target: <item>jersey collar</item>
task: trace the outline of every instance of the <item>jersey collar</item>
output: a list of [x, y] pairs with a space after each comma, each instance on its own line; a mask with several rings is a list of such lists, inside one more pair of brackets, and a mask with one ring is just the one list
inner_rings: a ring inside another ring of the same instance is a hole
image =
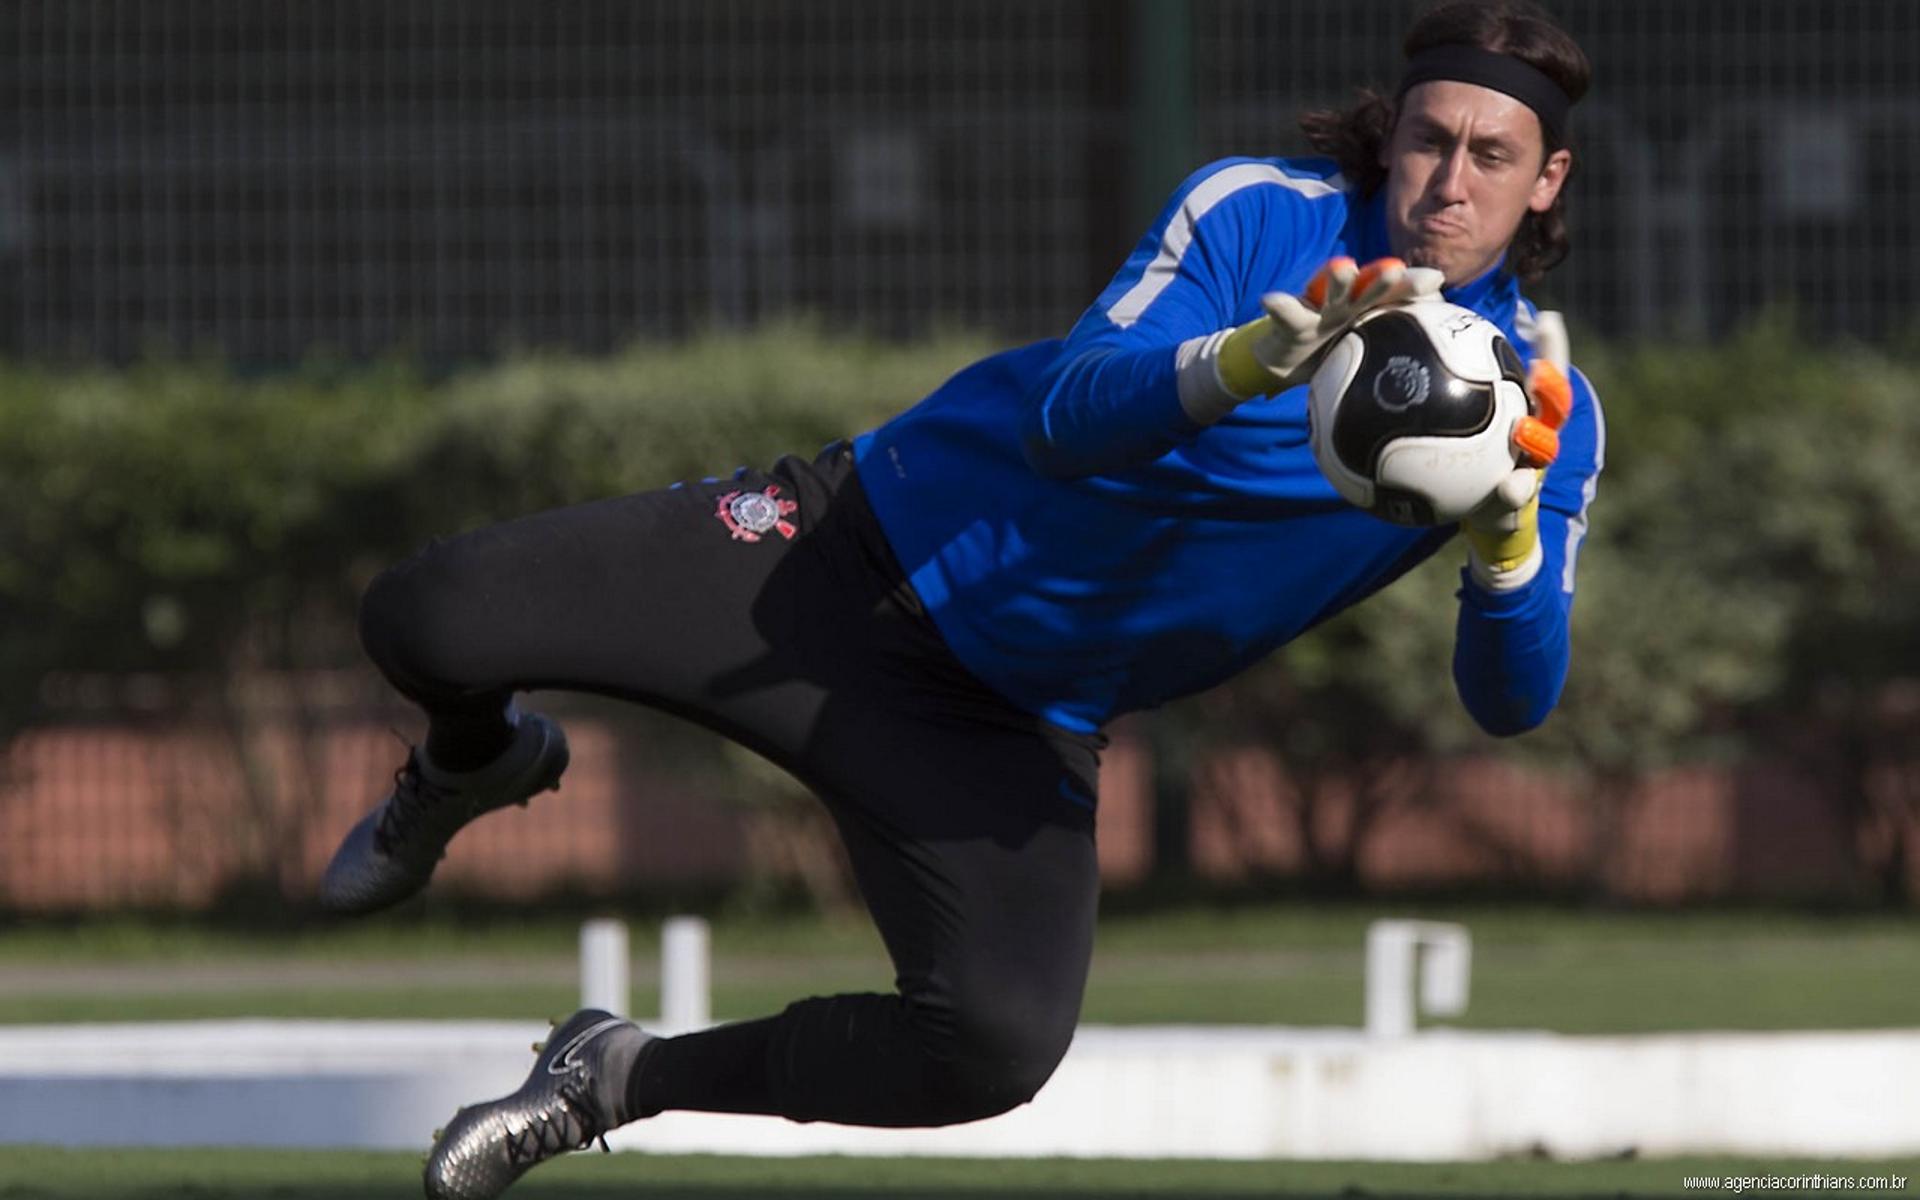
[[1476, 278], [1458, 286], [1444, 289], [1441, 296], [1449, 302], [1470, 309], [1501, 324], [1511, 315], [1520, 296], [1517, 278], [1504, 269], [1504, 254], [1493, 266]]

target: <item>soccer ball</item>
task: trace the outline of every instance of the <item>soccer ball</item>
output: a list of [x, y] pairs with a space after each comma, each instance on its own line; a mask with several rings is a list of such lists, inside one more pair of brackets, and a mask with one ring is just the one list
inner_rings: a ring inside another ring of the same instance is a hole
[[1494, 324], [1466, 309], [1433, 299], [1368, 312], [1335, 342], [1311, 378], [1309, 408], [1312, 450], [1322, 471], [1346, 500], [1388, 521], [1406, 526], [1431, 526], [1456, 522], [1484, 500], [1518, 464], [1509, 437], [1516, 420], [1529, 412], [1524, 372], [1516, 352]]

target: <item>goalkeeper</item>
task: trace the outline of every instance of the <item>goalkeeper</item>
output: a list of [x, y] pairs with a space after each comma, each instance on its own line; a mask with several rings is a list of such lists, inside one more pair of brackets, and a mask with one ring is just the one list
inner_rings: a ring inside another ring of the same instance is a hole
[[1398, 89], [1301, 122], [1320, 158], [1228, 158], [1191, 176], [1069, 336], [982, 360], [890, 423], [814, 458], [546, 513], [439, 542], [375, 580], [362, 605], [363, 642], [390, 681], [427, 711], [430, 728], [385, 801], [348, 834], [322, 882], [322, 902], [340, 912], [371, 912], [416, 893], [464, 822], [558, 784], [568, 756], [559, 726], [514, 704], [515, 691], [561, 687], [621, 696], [687, 716], [768, 756], [817, 791], [835, 819], [861, 890], [896, 967], [895, 992], [801, 999], [777, 1015], [666, 1039], [591, 1010], [562, 1025], [520, 1092], [462, 1110], [435, 1147], [426, 1172], [431, 1196], [492, 1198], [535, 1163], [665, 1109], [759, 1114], [866, 1125], [939, 1125], [997, 1115], [1032, 1098], [1064, 1055], [1076, 1025], [1091, 950], [1098, 885], [1093, 818], [1102, 730], [1113, 718], [1215, 685], [1456, 542], [1454, 529], [1391, 526], [1344, 503], [1313, 462], [1303, 386], [1324, 346], [1363, 310], [1438, 293], [1496, 323], [1534, 371], [1536, 415], [1520, 430], [1526, 464], [1466, 522], [1454, 673], [1463, 704], [1490, 733], [1520, 734], [1554, 708], [1569, 659], [1567, 612], [1604, 441], [1599, 406], [1548, 321], [1519, 290], [1564, 258], [1569, 107], [1586, 91], [1590, 68], [1577, 44], [1528, 3], [1469, 0], [1436, 8], [1412, 26]]

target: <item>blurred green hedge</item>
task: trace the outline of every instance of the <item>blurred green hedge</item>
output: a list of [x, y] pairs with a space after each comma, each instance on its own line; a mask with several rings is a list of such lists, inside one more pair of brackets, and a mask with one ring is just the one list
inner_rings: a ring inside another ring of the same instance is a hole
[[[357, 662], [350, 627], [355, 596], [374, 571], [430, 536], [544, 507], [772, 461], [874, 425], [992, 347], [962, 335], [906, 347], [834, 337], [802, 324], [670, 345], [640, 345], [611, 358], [525, 357], [433, 380], [402, 364], [316, 364], [298, 372], [247, 378], [207, 362], [157, 362], [125, 370], [65, 370], [0, 364], [0, 550], [0, 728], [34, 717], [35, 681], [51, 670], [222, 672], [242, 663], [273, 668]], [[1806, 341], [1774, 322], [1715, 347], [1582, 345], [1575, 354], [1597, 386], [1607, 414], [1606, 464], [1580, 569], [1573, 671], [1562, 708], [1543, 729], [1502, 748], [1618, 783], [1671, 760], [1786, 748], [1858, 772], [1913, 740], [1899, 700], [1920, 663], [1920, 365], [1882, 350]], [[1225, 688], [1174, 708], [1181, 745], [1258, 741], [1310, 771], [1491, 749], [1453, 702], [1448, 671], [1459, 563], [1447, 555]]]
[[742, 337], [710, 337], [675, 345], [642, 345], [611, 358], [525, 357], [431, 381], [405, 365], [317, 365], [271, 377], [243, 378], [214, 363], [166, 362], [122, 370], [59, 370], [0, 364], [0, 669], [13, 684], [0, 702], [0, 729], [30, 714], [34, 680], [47, 670], [221, 670], [241, 659], [267, 667], [333, 666], [356, 655], [348, 627], [355, 596], [376, 570], [430, 537], [543, 508], [804, 454], [875, 423], [990, 347], [960, 336], [910, 347], [838, 339], [795, 325]]

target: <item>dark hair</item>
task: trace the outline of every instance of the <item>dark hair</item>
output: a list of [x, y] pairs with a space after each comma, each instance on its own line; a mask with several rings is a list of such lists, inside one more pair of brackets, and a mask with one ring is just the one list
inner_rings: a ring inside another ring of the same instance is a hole
[[[1527, 0], [1447, 0], [1417, 19], [1404, 40], [1403, 58], [1437, 46], [1466, 45], [1516, 57], [1548, 76], [1575, 102], [1585, 94], [1591, 81], [1591, 64], [1578, 44], [1542, 10]], [[1298, 122], [1311, 148], [1338, 161], [1343, 174], [1365, 195], [1371, 195], [1384, 183], [1386, 171], [1380, 164], [1381, 150], [1391, 135], [1396, 114], [1394, 99], [1371, 89], [1362, 89], [1357, 103], [1345, 110], [1317, 109], [1302, 114]], [[1563, 260], [1568, 254], [1564, 190], [1547, 212], [1525, 214], [1506, 257], [1508, 269], [1525, 281], [1533, 282]], [[1566, 145], [1544, 132], [1547, 155]]]

